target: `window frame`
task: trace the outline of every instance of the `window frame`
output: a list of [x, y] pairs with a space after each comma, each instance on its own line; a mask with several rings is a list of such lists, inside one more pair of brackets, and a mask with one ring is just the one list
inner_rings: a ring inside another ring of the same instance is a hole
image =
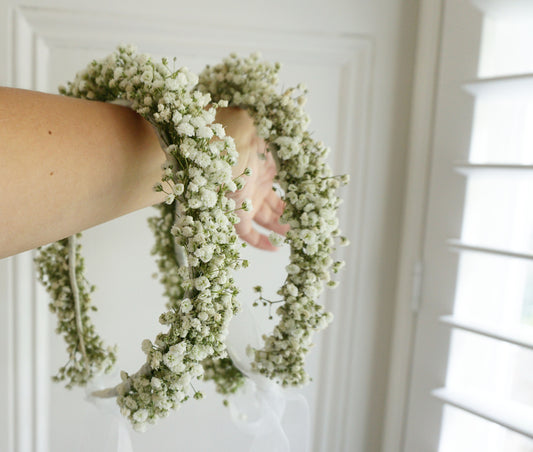
[[466, 0], [421, 0], [419, 17], [406, 182], [406, 194], [396, 298], [393, 337], [383, 443], [383, 452], [413, 451], [433, 451], [438, 449], [443, 404], [430, 394], [435, 389], [445, 385], [451, 330], [439, 322], [439, 316], [452, 313], [459, 255], [450, 253], [446, 245], [447, 238], [460, 237], [466, 179], [453, 171], [453, 161], [466, 161], [469, 148], [473, 115], [474, 99], [460, 88], [462, 81], [476, 78], [477, 74], [483, 14]]

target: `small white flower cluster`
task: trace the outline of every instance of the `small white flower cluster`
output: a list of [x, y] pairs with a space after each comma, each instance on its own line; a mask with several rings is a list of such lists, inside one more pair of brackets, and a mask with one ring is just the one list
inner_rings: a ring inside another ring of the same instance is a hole
[[[230, 273], [242, 265], [239, 255], [240, 244], [233, 225], [240, 220], [235, 212], [235, 202], [226, 196], [226, 192], [237, 189], [230, 170], [239, 158], [232, 138], [226, 137], [222, 125], [213, 123], [217, 107], [226, 106], [224, 102], [210, 104], [210, 95], [193, 90], [198, 78], [186, 69], [170, 70], [167, 61], [153, 62], [147, 55], [138, 55], [133, 47], [119, 47], [117, 51], [101, 61], [94, 61], [60, 92], [66, 95], [102, 101], [123, 101], [149, 121], [156, 129], [167, 156], [160, 183], [155, 185], [155, 190], [167, 193], [166, 202], [160, 205], [161, 216], [150, 220], [156, 239], [153, 252], [159, 256], [158, 265], [168, 301], [167, 310], [160, 317], [160, 323], [169, 329], [158, 335], [153, 343], [149, 340], [143, 341], [142, 348], [146, 355], [146, 363], [135, 374], [122, 373], [122, 382], [113, 389], [123, 415], [129, 418], [135, 429], [143, 431], [148, 424], [168, 415], [169, 411], [188, 399], [193, 379], [203, 377], [202, 361], [208, 359], [226, 359], [225, 339], [231, 318], [239, 308], [236, 298], [237, 291]], [[57, 256], [58, 265], [64, 265], [64, 257]], [[202, 394], [193, 389], [195, 398], [201, 398]], [[64, 287], [69, 284], [66, 279], [58, 283]], [[54, 278], [51, 267], [46, 276]], [[84, 317], [84, 329], [89, 325]]]
[[[314, 141], [306, 130], [310, 119], [301, 108], [305, 103], [305, 87], [299, 85], [296, 89], [290, 88], [279, 94], [277, 90], [279, 64], [270, 64], [260, 61], [258, 54], [243, 59], [231, 54], [223, 63], [213, 67], [207, 67], [199, 77], [199, 88], [212, 96], [215, 101], [226, 101], [231, 105], [246, 109], [253, 118], [259, 134], [268, 144], [268, 151], [272, 153], [278, 167], [277, 181], [283, 190], [286, 206], [281, 220], [291, 226], [284, 241], [291, 246], [291, 262], [288, 266], [286, 281], [278, 292], [285, 302], [275, 311], [281, 318], [270, 336], [264, 336], [264, 348], [256, 351], [253, 369], [284, 385], [300, 386], [309, 380], [304, 368], [304, 357], [311, 345], [313, 332], [325, 328], [333, 317], [317, 303], [325, 282], [333, 288], [337, 283], [330, 280], [330, 268], [336, 273], [343, 263], [333, 263], [331, 255], [335, 249], [334, 237], [340, 237], [336, 212], [341, 200], [336, 194], [337, 187], [348, 182], [348, 176], [334, 176], [325, 161], [328, 150], [321, 142]], [[274, 234], [270, 239], [278, 246], [282, 241]], [[341, 236], [341, 244], [347, 241]]]
[[[238, 157], [233, 140], [225, 135], [222, 125], [214, 124], [216, 108], [229, 104], [248, 109], [261, 135], [266, 141], [278, 165], [278, 182], [285, 194], [286, 207], [282, 219], [292, 227], [285, 238], [273, 234], [271, 240], [278, 245], [284, 242], [291, 245], [291, 262], [287, 269], [287, 279], [279, 291], [284, 303], [276, 310], [281, 319], [261, 350], [255, 350], [254, 369], [285, 385], [301, 385], [309, 379], [304, 369], [304, 356], [311, 345], [312, 333], [326, 326], [332, 317], [316, 302], [326, 281], [330, 286], [330, 268], [336, 273], [342, 266], [341, 262], [333, 263], [334, 237], [340, 236], [336, 211], [341, 200], [334, 193], [347, 177], [334, 177], [325, 162], [327, 151], [323, 144], [314, 141], [306, 130], [309, 119], [302, 109], [305, 100], [303, 87], [276, 94], [279, 66], [260, 62], [257, 55], [244, 60], [232, 55], [217, 67], [207, 67], [199, 79], [185, 68], [170, 70], [165, 59], [158, 63], [128, 47], [119, 47], [117, 51], [101, 61], [94, 61], [60, 92], [66, 95], [103, 101], [120, 101], [130, 106], [154, 126], [167, 156], [160, 181], [153, 188], [166, 194], [166, 201], [158, 206], [161, 215], [148, 220], [156, 238], [153, 249], [168, 302], [159, 319], [166, 331], [141, 344], [147, 360], [135, 374], [121, 373], [122, 382], [110, 390], [115, 395], [122, 412], [139, 432], [180, 405], [190, 397], [191, 388], [196, 399], [203, 396], [191, 386], [194, 379], [214, 380], [219, 393], [231, 393], [243, 384], [244, 377], [227, 356], [225, 340], [231, 318], [239, 309], [236, 286], [230, 272], [248, 264], [239, 255], [240, 244], [233, 226], [239, 221], [234, 201], [225, 194], [242, 188], [243, 178], [233, 179], [231, 169]], [[113, 350], [104, 350], [87, 314], [89, 299], [83, 276], [83, 263], [77, 245], [75, 276], [79, 289], [73, 290], [72, 269], [68, 264], [74, 245], [67, 239], [42, 249], [37, 260], [40, 276], [53, 298], [52, 309], [59, 317], [58, 333], [64, 333], [71, 359], [70, 364], [60, 370], [60, 379], [70, 378], [70, 384], [85, 384], [97, 368], [109, 369], [115, 358]], [[81, 299], [81, 318], [76, 313], [76, 291]], [[247, 211], [253, 207], [247, 199], [239, 208]], [[79, 344], [86, 346], [84, 356], [80, 356]]]
[[96, 333], [93, 325], [88, 314], [90, 310], [97, 310], [91, 303], [90, 295], [94, 290], [94, 286], [88, 286], [82, 277], [84, 269], [84, 261], [80, 254], [81, 246], [77, 244], [74, 253], [79, 299], [79, 314], [85, 327], [81, 332], [77, 327], [75, 301], [69, 273], [69, 239], [65, 239], [40, 248], [36, 256], [35, 261], [38, 276], [44, 285], [52, 300], [49, 305], [51, 312], [56, 314], [58, 321], [55, 333], [62, 335], [67, 344], [68, 362], [58, 370], [58, 374], [52, 378], [55, 382], [67, 381], [66, 387], [70, 389], [76, 385], [84, 385], [94, 376], [104, 371], [109, 372], [116, 361], [116, 347], [105, 347], [102, 340]]

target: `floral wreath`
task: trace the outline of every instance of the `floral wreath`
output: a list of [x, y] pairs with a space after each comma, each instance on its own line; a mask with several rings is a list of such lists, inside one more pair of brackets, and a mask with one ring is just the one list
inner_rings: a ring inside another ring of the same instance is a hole
[[[336, 273], [343, 265], [342, 261], [333, 262], [331, 256], [335, 249], [335, 236], [345, 245], [348, 240], [340, 236], [336, 211], [341, 201], [335, 193], [339, 186], [348, 181], [348, 176], [333, 176], [325, 160], [328, 150], [323, 143], [315, 141], [306, 130], [309, 119], [302, 109], [306, 91], [303, 86], [277, 94], [279, 65], [262, 62], [256, 54], [242, 60], [233, 54], [219, 65], [206, 68], [198, 77], [185, 68], [171, 69], [166, 58], [156, 63], [130, 46], [121, 46], [104, 60], [92, 62], [59, 92], [65, 95], [127, 105], [149, 121], [156, 130], [167, 159], [160, 182], [154, 188], [167, 194], [166, 201], [158, 206], [161, 215], [148, 220], [155, 236], [155, 253], [167, 304], [158, 321], [169, 329], [152, 340], [141, 341], [146, 362], [133, 375], [122, 371], [120, 385], [93, 394], [102, 397], [115, 397], [123, 415], [129, 419], [136, 430], [145, 431], [146, 425], [166, 416], [190, 397], [201, 398], [203, 394], [192, 387], [192, 379], [212, 380], [221, 394], [233, 393], [243, 384], [245, 377], [228, 356], [225, 341], [231, 317], [241, 309], [237, 299], [238, 289], [230, 273], [248, 264], [239, 254], [241, 244], [233, 227], [239, 220], [236, 210], [252, 208], [246, 200], [238, 207], [226, 195], [242, 187], [242, 178], [233, 179], [231, 169], [238, 157], [233, 140], [225, 135], [222, 125], [213, 123], [217, 107], [235, 106], [246, 109], [253, 119], [260, 137], [265, 140], [278, 168], [276, 181], [282, 189], [285, 206], [281, 221], [291, 226], [285, 237], [271, 234], [273, 244], [288, 243], [291, 251], [286, 280], [277, 293], [282, 299], [276, 311], [280, 321], [269, 336], [263, 335], [263, 349], [253, 349], [252, 370], [284, 386], [301, 386], [310, 380], [304, 368], [304, 357], [311, 347], [313, 333], [326, 327], [333, 317], [317, 301], [325, 284], [334, 287], [337, 283], [330, 280], [330, 270]], [[51, 296], [50, 309], [59, 317], [56, 332], [66, 340], [69, 360], [52, 379], [67, 382], [67, 388], [86, 385], [97, 373], [110, 371], [116, 361], [116, 348], [105, 346], [90, 319], [92, 287], [84, 277], [84, 263], [77, 234], [39, 249], [36, 261], [39, 278]], [[256, 286], [259, 298], [253, 305], [278, 303], [263, 298], [261, 286]]]

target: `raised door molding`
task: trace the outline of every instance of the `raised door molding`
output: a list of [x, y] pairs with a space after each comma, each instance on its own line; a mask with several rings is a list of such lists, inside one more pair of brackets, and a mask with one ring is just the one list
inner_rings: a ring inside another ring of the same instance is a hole
[[[314, 417], [314, 451], [346, 451], [352, 442], [354, 420], [360, 418], [362, 408], [355, 403], [357, 392], [364, 391], [358, 377], [362, 372], [353, 356], [353, 327], [356, 323], [357, 304], [370, 302], [359, 297], [357, 277], [361, 263], [359, 258], [365, 196], [365, 179], [368, 149], [367, 144], [372, 66], [374, 49], [370, 39], [361, 35], [330, 34], [269, 29], [227, 28], [219, 24], [207, 27], [143, 14], [120, 15], [22, 6], [12, 9], [12, 35], [9, 59], [9, 81], [12, 86], [47, 91], [52, 89], [57, 77], [53, 66], [69, 55], [77, 53], [104, 54], [116, 47], [118, 35], [121, 43], [134, 42], [144, 51], [162, 55], [177, 54], [198, 61], [217, 61], [230, 51], [247, 54], [258, 49], [269, 59], [288, 61], [309, 71], [335, 71], [337, 83], [331, 86], [330, 94], [335, 99], [337, 111], [333, 112], [337, 118], [335, 135], [328, 139], [335, 150], [330, 161], [336, 172], [350, 173], [352, 181], [343, 194], [345, 205], [341, 213], [341, 227], [352, 242], [351, 247], [342, 249], [347, 265], [339, 290], [326, 292], [325, 304], [335, 315], [335, 321], [320, 341], [320, 373], [313, 383], [317, 395]], [[9, 355], [16, 361], [9, 382], [17, 387], [14, 398], [5, 407], [32, 421], [25, 423], [15, 415], [13, 423], [1, 426], [8, 430], [0, 441], [14, 441], [16, 452], [47, 451], [46, 425], [39, 420], [46, 417], [48, 398], [47, 340], [39, 335], [48, 330], [45, 299], [35, 287], [31, 258], [25, 255], [0, 262], [0, 278], [8, 280], [0, 295], [9, 301], [0, 307], [15, 317], [14, 330], [2, 335], [10, 338], [7, 345]]]
[[12, 274], [12, 258], [0, 260], [0, 317], [1, 321], [0, 336], [0, 346], [4, 353], [2, 356], [3, 360], [3, 364], [0, 368], [0, 384], [2, 389], [0, 392], [0, 449], [11, 452], [13, 449], [14, 440], [13, 436], [14, 430], [14, 373], [14, 365], [13, 354], [14, 350], [13, 329], [13, 302], [14, 300]]
[[0, 443], [4, 451], [29, 452], [46, 452], [48, 441], [48, 411], [49, 401], [47, 387], [49, 379], [48, 358], [48, 312], [46, 296], [42, 288], [37, 285], [33, 265], [33, 252], [29, 251], [0, 261], [0, 310], [2, 322], [0, 345], [4, 351], [6, 360], [0, 378], [2, 389], [0, 396], [2, 433]]
[[407, 169], [405, 206], [397, 283], [390, 366], [384, 428], [382, 452], [410, 452], [405, 449], [406, 431], [413, 360], [413, 351], [420, 300], [423, 274], [423, 244], [426, 233], [425, 227], [429, 192], [429, 178], [435, 117], [435, 100], [438, 78], [438, 65], [441, 48], [441, 32], [444, 6], [442, 0], [421, 0], [420, 5], [412, 103]]

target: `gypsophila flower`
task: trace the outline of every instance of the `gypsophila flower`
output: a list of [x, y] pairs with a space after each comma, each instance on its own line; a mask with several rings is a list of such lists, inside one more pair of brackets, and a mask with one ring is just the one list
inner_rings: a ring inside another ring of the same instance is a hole
[[168, 193], [165, 199], [165, 203], [167, 204], [171, 204], [175, 201], [176, 195], [174, 193], [170, 193], [169, 195]]
[[252, 203], [250, 199], [246, 199], [242, 202], [241, 207], [244, 211], [251, 211], [252, 209]]
[[180, 134], [188, 136], [193, 136], [194, 134], [194, 127], [189, 123], [185, 122], [181, 122], [178, 126], [177, 131]]
[[[156, 236], [155, 252], [160, 256], [158, 264], [169, 310], [160, 316], [161, 322], [170, 327], [169, 332], [159, 334], [154, 344], [148, 340], [143, 341], [142, 348], [147, 357], [146, 363], [134, 374], [122, 373], [123, 381], [115, 389], [121, 412], [130, 419], [136, 430], [144, 430], [147, 423], [166, 416], [170, 410], [187, 400], [191, 378], [202, 378], [203, 368], [198, 361], [209, 355], [215, 358], [225, 356], [224, 340], [229, 320], [237, 308], [234, 283], [228, 272], [240, 267], [239, 255], [231, 244], [237, 241], [230, 217], [225, 200], [226, 183], [231, 180], [230, 162], [237, 161], [233, 140], [224, 137], [223, 127], [209, 125], [215, 117], [216, 103], [211, 104], [210, 95], [190, 92], [198, 77], [184, 69], [172, 73], [165, 62], [154, 64], [149, 57], [136, 54], [132, 47], [121, 47], [103, 61], [95, 61], [61, 92], [67, 95], [109, 101], [121, 99], [155, 126], [171, 164], [164, 165], [162, 179], [154, 188], [167, 194], [166, 203], [159, 205], [161, 217], [149, 220]], [[211, 285], [210, 280], [202, 275], [212, 273], [210, 262], [214, 254], [220, 257], [218, 261], [217, 293], [203, 298], [216, 306], [221, 298], [230, 293], [230, 310], [224, 307], [195, 310], [195, 297]], [[96, 367], [112, 362], [104, 352], [95, 353], [93, 347], [102, 344], [86, 336], [86, 352], [95, 366], [84, 371], [83, 378], [72, 378], [72, 384], [84, 384]], [[208, 218], [218, 218], [217, 240], [212, 240], [207, 229], [202, 229], [203, 239], [189, 247], [175, 248], [178, 243], [186, 244], [191, 237], [199, 237], [200, 231], [195, 229], [202, 212], [209, 213]], [[44, 264], [55, 258], [59, 249], [64, 253], [57, 260], [59, 265], [66, 260], [68, 244], [60, 248], [54, 244], [49, 249], [56, 254], [41, 252], [43, 258], [43, 279], [53, 273]], [[189, 204], [188, 170], [205, 167], [194, 177], [198, 195]], [[60, 282], [50, 276], [51, 282], [60, 289], [69, 286], [67, 273]], [[75, 368], [85, 369], [73, 344]], [[212, 321], [213, 335], [201, 322]], [[208, 142], [215, 133], [221, 140], [214, 145]], [[71, 330], [76, 331], [75, 316], [68, 314], [72, 325]], [[198, 210], [188, 211], [180, 207], [194, 204]], [[195, 341], [202, 338], [202, 348], [194, 348]], [[58, 308], [63, 301], [57, 297], [54, 303]], [[187, 355], [188, 343], [194, 355]], [[80, 267], [77, 280], [83, 281]], [[67, 302], [68, 312], [74, 312]], [[83, 324], [88, 325], [88, 319], [84, 317]]]
[[[218, 391], [225, 394], [235, 392], [243, 383], [245, 377], [227, 356], [225, 341], [231, 317], [240, 310], [232, 271], [249, 264], [238, 255], [240, 246], [233, 225], [240, 221], [237, 211], [253, 208], [249, 199], [237, 207], [226, 195], [244, 187], [244, 178], [232, 179], [231, 165], [237, 164], [238, 156], [233, 139], [225, 136], [223, 125], [213, 123], [217, 107], [235, 106], [247, 109], [253, 118], [259, 134], [268, 144], [278, 166], [277, 184], [287, 205], [281, 219], [292, 227], [285, 237], [271, 235], [274, 244], [288, 243], [292, 249], [286, 280], [278, 292], [283, 300], [271, 301], [264, 298], [260, 285], [255, 288], [264, 304], [275, 304], [279, 322], [270, 335], [265, 335], [263, 348], [246, 350], [254, 357], [253, 370], [286, 385], [301, 385], [310, 380], [304, 369], [304, 357], [311, 346], [313, 332], [324, 328], [333, 318], [316, 302], [325, 285], [334, 286], [329, 274], [343, 267], [340, 261], [333, 263], [334, 237], [340, 237], [336, 210], [342, 201], [334, 192], [348, 177], [334, 175], [324, 161], [329, 150], [323, 143], [313, 140], [306, 130], [310, 119], [301, 108], [305, 103], [305, 87], [290, 88], [280, 93], [277, 89], [279, 65], [260, 62], [258, 54], [242, 60], [233, 54], [220, 65], [206, 68], [199, 78], [185, 68], [171, 69], [167, 58], [155, 63], [148, 55], [138, 54], [133, 46], [123, 46], [103, 60], [94, 61], [60, 92], [68, 96], [115, 102], [128, 106], [152, 123], [168, 160], [162, 167], [161, 181], [154, 186], [155, 191], [166, 193], [166, 201], [157, 206], [160, 216], [149, 219], [156, 241], [153, 249], [168, 305], [158, 319], [166, 329], [152, 341], [145, 339], [141, 347], [147, 359], [136, 373], [121, 372], [121, 383], [107, 391], [115, 395], [122, 414], [130, 420], [136, 430], [142, 431], [190, 398], [200, 399], [204, 395], [192, 387], [193, 379], [213, 380]], [[58, 331], [65, 336], [70, 362], [59, 371], [58, 380], [69, 379], [68, 386], [85, 384], [97, 371], [110, 369], [115, 359], [114, 350], [103, 346], [88, 317], [91, 287], [86, 285], [79, 245], [70, 238], [42, 248], [36, 260], [40, 277], [52, 297], [50, 307], [58, 316]], [[241, 175], [248, 176], [252, 173], [247, 167]]]
[[[87, 284], [83, 277], [84, 261], [81, 255], [81, 246], [76, 240], [77, 236], [62, 240], [41, 248], [35, 259], [38, 276], [52, 299], [49, 305], [51, 311], [57, 315], [58, 319], [57, 332], [62, 335], [67, 343], [67, 349], [69, 356], [69, 362], [60, 368], [53, 380], [57, 382], [62, 381], [67, 381], [66, 387], [71, 388], [76, 385], [84, 385], [102, 371], [109, 372], [116, 360], [116, 347], [105, 347], [103, 341], [96, 333], [88, 315], [89, 310], [94, 309], [91, 305], [91, 294], [95, 288]], [[79, 320], [85, 324], [85, 328], [80, 331], [77, 327], [77, 312], [82, 316]], [[70, 275], [71, 268], [76, 276], [76, 286], [71, 282]], [[73, 287], [77, 288], [77, 293], [74, 292]]]
[[285, 240], [284, 237], [276, 233], [273, 232], [269, 234], [269, 239], [270, 243], [275, 246], [279, 246], [283, 244], [284, 240]]
[[142, 351], [146, 354], [148, 354], [152, 349], [152, 344], [150, 340], [149, 339], [145, 339], [142, 343]]
[[[316, 301], [322, 290], [322, 281], [328, 281], [332, 260], [328, 259], [334, 249], [332, 238], [338, 223], [336, 212], [339, 200], [334, 191], [340, 182], [345, 183], [348, 177], [334, 178], [324, 159], [329, 151], [322, 142], [313, 140], [306, 129], [310, 119], [301, 108], [305, 103], [306, 86], [300, 85], [295, 89], [291, 88], [280, 94], [277, 89], [279, 65], [260, 61], [258, 54], [243, 59], [231, 54], [223, 63], [213, 67], [208, 66], [200, 76], [200, 89], [211, 94], [213, 100], [228, 100], [229, 104], [247, 109], [253, 119], [259, 134], [268, 144], [268, 151], [274, 153], [274, 160], [279, 163], [277, 182], [284, 193], [285, 209], [281, 219], [292, 227], [285, 239], [271, 235], [272, 244], [279, 245], [285, 240], [291, 245], [291, 262], [287, 267], [287, 280], [278, 293], [285, 297], [284, 303], [277, 308], [277, 314], [282, 318], [271, 336], [265, 336], [264, 349], [256, 350], [253, 366], [255, 370], [286, 385], [301, 385], [309, 379], [303, 368], [303, 355], [308, 352], [311, 332], [322, 328], [331, 318]], [[230, 382], [219, 377], [214, 378], [218, 388], [232, 387]], [[306, 288], [307, 293], [303, 292], [298, 288]], [[261, 287], [255, 288], [261, 295]]]
[[181, 312], [185, 313], [185, 314], [191, 311], [193, 307], [192, 303], [191, 302], [188, 298], [183, 299], [180, 304], [180, 308]]

